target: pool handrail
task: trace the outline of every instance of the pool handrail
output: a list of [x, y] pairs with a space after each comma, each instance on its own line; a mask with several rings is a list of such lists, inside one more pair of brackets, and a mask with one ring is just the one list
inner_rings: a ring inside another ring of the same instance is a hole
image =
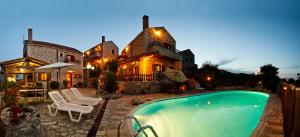
[[[135, 120], [135, 121], [139, 127], [139, 128], [138, 132], [142, 127], [140, 123], [136, 117], [132, 116], [126, 116], [126, 118], [125, 116], [123, 120], [122, 120], [118, 126], [118, 137], [120, 137], [120, 129], [122, 125], [126, 120], [131, 119]], [[141, 131], [146, 135], [144, 136], [148, 137], [147, 133], [143, 130]], [[154, 130], [155, 134], [156, 134], [156, 133]]]
[[145, 129], [149, 128], [155, 136], [155, 137], [159, 137], [158, 136], [153, 127], [149, 125], [147, 125], [143, 127], [138, 130], [134, 136], [134, 137], [138, 137], [138, 136], [140, 132], [144, 132]]

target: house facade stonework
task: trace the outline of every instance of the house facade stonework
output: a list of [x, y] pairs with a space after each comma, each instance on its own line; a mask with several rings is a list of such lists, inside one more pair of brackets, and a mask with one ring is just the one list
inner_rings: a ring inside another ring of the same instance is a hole
[[[32, 39], [32, 31], [30, 28], [28, 31], [28, 40], [25, 40], [24, 43], [23, 56], [25, 57], [29, 57], [43, 61], [49, 64], [60, 62], [69, 63], [77, 65], [81, 67], [83, 64], [83, 53], [78, 50], [77, 49], [61, 45], [42, 41], [36, 41]], [[58, 76], [58, 70], [54, 70], [50, 75], [46, 74], [38, 74], [36, 79], [45, 85], [46, 81], [45, 77], [49, 77], [50, 82], [51, 81], [55, 81], [59, 80], [60, 84], [62, 84], [62, 81], [66, 80], [69, 82], [68, 86], [71, 87], [76, 85], [81, 82], [82, 82], [82, 75], [83, 71], [81, 70], [72, 71], [68, 70], [63, 70], [60, 72], [60, 76]]]

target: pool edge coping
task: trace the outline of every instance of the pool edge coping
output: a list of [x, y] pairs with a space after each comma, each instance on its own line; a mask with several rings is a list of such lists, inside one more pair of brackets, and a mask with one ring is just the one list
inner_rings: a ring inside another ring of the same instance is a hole
[[267, 117], [267, 112], [269, 108], [270, 102], [270, 100], [271, 96], [275, 96], [271, 93], [269, 93], [269, 97], [266, 104], [262, 115], [258, 124], [252, 133], [251, 137], [258, 137], [265, 126], [266, 121]]
[[[164, 98], [158, 99], [141, 104], [135, 107], [131, 110], [127, 116], [133, 116], [133, 113], [140, 108], [145, 105], [146, 105], [161, 101], [174, 99], [183, 98], [187, 98], [187, 97], [203, 95], [208, 94], [221, 92], [225, 92], [229, 90], [221, 90], [219, 91], [210, 91], [199, 93], [194, 94], [190, 95], [186, 95], [174, 97]], [[263, 92], [261, 91], [257, 91], [247, 90], [235, 89], [238, 90], [252, 92], [263, 93], [268, 95], [268, 99], [264, 108], [263, 114], [261, 116], [258, 124], [250, 136], [251, 137], [257, 137], [262, 129], [265, 122], [266, 117], [267, 105], [268, 107], [270, 100], [270, 96], [273, 94]], [[132, 126], [132, 120], [129, 120], [129, 122], [125, 122], [125, 124], [127, 128], [129, 134], [133, 136], [134, 136], [134, 130]]]

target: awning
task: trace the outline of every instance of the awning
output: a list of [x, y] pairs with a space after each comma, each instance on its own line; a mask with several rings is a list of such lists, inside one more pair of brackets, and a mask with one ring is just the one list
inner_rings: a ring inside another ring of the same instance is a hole
[[164, 71], [166, 72], [163, 72], [168, 79], [181, 83], [182, 83], [188, 80], [187, 78], [181, 70], [177, 70], [168, 68]]

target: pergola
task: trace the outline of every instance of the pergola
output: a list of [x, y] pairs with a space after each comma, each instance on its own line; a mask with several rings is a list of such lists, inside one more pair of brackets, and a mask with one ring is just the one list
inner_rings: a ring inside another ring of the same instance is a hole
[[24, 58], [19, 58], [11, 60], [0, 62], [0, 65], [2, 69], [4, 77], [4, 81], [15, 81], [20, 80], [20, 76], [22, 78], [22, 82], [24, 82], [25, 86], [29, 83], [35, 83], [36, 81], [36, 77], [34, 72], [35, 68], [37, 68], [48, 64], [48, 63], [29, 57], [22, 57]]

